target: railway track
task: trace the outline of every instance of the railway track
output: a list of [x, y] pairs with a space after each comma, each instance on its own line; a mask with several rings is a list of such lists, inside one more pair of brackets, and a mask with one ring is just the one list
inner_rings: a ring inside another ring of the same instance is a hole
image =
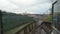
[[48, 25], [43, 23], [41, 27], [42, 27], [42, 28], [46, 33], [47, 34], [51, 34], [52, 30], [52, 28], [50, 24], [48, 24]]

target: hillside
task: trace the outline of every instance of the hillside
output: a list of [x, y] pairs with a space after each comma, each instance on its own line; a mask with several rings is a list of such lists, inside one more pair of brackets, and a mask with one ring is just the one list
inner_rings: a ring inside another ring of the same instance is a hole
[[3, 32], [5, 32], [14, 28], [20, 26], [24, 24], [29, 23], [33, 21], [34, 21], [32, 17], [28, 17], [27, 15], [16, 14], [12, 13], [2, 12], [3, 16], [2, 14], [2, 20], [3, 28]]

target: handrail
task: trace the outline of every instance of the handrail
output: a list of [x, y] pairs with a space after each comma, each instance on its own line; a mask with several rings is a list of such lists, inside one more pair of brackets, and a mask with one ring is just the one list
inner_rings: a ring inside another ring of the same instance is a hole
[[30, 24], [34, 23], [36, 22], [30, 22], [32, 23], [28, 23], [19, 27], [15, 27], [17, 28], [11, 30], [4, 33], [2, 34], [14, 34], [20, 31], [26, 27]]
[[53, 26], [52, 25], [53, 30], [54, 30], [58, 33], [60, 34], [60, 31], [58, 30]]
[[41, 26], [43, 25], [38, 25], [40, 26], [36, 26], [31, 32], [31, 34], [37, 34], [34, 32], [38, 32], [36, 31], [39, 27], [41, 30]]
[[[33, 27], [33, 25], [35, 23], [31, 23], [27, 25], [22, 29], [16, 32], [15, 34], [20, 34], [18, 33], [22, 34], [19, 32], [24, 31], [23, 34], [30, 34], [31, 32], [31, 31], [33, 31], [35, 27]], [[30, 31], [29, 32], [27, 31], [27, 27]], [[34, 26], [36, 26], [36, 22], [35, 25]], [[30, 29], [32, 28], [32, 30]]]

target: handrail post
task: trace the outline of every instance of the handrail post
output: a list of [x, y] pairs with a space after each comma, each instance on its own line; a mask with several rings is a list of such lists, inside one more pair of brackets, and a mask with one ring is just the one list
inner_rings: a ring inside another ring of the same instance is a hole
[[27, 34], [27, 27], [25, 27], [24, 30], [24, 34]]

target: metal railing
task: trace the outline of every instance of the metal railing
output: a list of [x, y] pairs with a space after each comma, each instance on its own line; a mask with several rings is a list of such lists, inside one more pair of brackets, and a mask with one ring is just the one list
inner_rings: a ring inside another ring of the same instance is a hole
[[4, 33], [2, 34], [30, 34], [32, 32], [30, 31], [34, 31], [33, 30], [36, 26], [36, 22], [34, 20], [33, 22], [25, 24], [19, 27], [17, 27], [11, 30]]
[[[46, 34], [50, 34], [52, 33], [48, 31], [50, 30], [46, 27], [45, 28], [45, 24], [37, 26], [36, 27], [36, 23], [31, 23], [27, 25], [23, 28], [15, 33], [16, 34], [43, 34], [41, 33]], [[47, 28], [47, 32], [46, 30]], [[43, 30], [43, 31], [42, 32], [42, 30]]]
[[52, 32], [50, 31], [48, 26], [45, 26], [45, 24], [42, 24], [38, 26], [36, 26], [36, 22], [31, 22], [33, 23], [29, 23], [24, 25], [17, 29], [16, 27], [16, 29], [12, 29], [12, 30], [5, 33], [3, 34], [53, 34], [51, 33], [56, 34], [60, 34], [60, 32], [56, 29], [53, 27], [52, 26], [53, 30], [52, 28], [53, 31]]
[[33, 31], [36, 26], [36, 23], [31, 23], [27, 25], [23, 28], [15, 33], [16, 34], [29, 34]]
[[58, 30], [53, 26], [52, 25], [53, 31], [52, 33], [55, 34], [60, 34], [60, 31]]

